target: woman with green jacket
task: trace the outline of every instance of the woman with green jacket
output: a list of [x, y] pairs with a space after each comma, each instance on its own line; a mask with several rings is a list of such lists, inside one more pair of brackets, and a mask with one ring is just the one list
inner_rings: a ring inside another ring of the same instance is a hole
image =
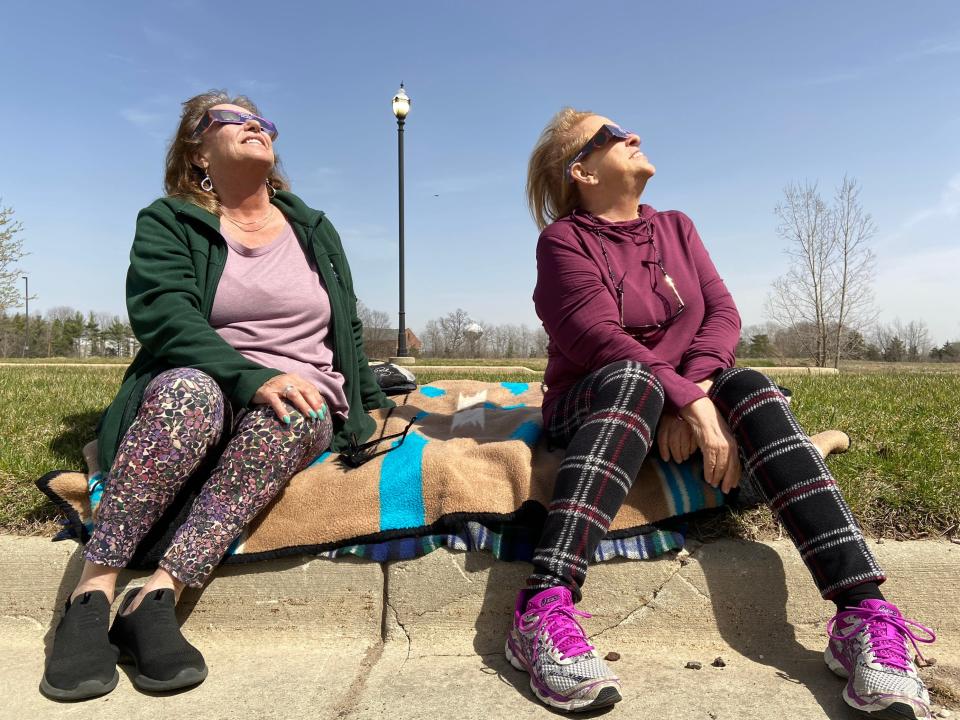
[[[139, 213], [126, 288], [130, 324], [142, 346], [98, 429], [101, 466], [109, 469], [79, 583], [69, 598], [41, 684], [41, 692], [54, 699], [73, 700], [105, 694], [116, 686], [119, 657], [135, 662], [134, 683], [143, 690], [169, 691], [201, 683], [208, 672], [202, 656], [180, 633], [173, 609], [184, 586], [199, 587], [208, 579], [237, 535], [282, 489], [289, 479], [326, 449], [339, 450], [367, 439], [374, 426], [366, 411], [390, 405], [367, 365], [350, 273], [338, 235], [326, 217], [289, 192], [272, 147], [278, 132], [249, 99], [212, 91], [185, 101], [180, 124], [166, 158], [165, 196]], [[154, 575], [124, 598], [111, 628], [108, 622], [118, 574], [187, 480], [210, 454], [216, 462], [183, 524], [177, 529]]]

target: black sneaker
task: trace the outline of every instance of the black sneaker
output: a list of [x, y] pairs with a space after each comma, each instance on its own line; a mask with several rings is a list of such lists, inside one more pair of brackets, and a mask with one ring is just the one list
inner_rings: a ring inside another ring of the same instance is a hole
[[67, 600], [64, 614], [55, 632], [52, 651], [40, 684], [41, 693], [53, 700], [79, 700], [103, 695], [113, 690], [118, 683], [119, 675], [117, 671], [118, 651], [108, 640], [110, 604], [102, 590], [82, 593], [73, 601]]
[[137, 588], [127, 593], [109, 631], [110, 639], [120, 651], [120, 664], [133, 662], [137, 669], [132, 681], [139, 690], [155, 692], [169, 691], [189, 687], [200, 683], [206, 678], [208, 671], [201, 653], [185, 639], [181, 633], [175, 614], [175, 595], [172, 589], [158, 589], [147, 594], [137, 608], [127, 616], [122, 613], [141, 589]]

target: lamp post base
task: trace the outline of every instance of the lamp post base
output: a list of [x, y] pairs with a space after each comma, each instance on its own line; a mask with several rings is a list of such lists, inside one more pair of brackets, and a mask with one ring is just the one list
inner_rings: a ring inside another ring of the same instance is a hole
[[398, 365], [414, 365], [416, 361], [415, 357], [407, 356], [397, 356], [395, 357], [389, 357], [388, 360], [390, 363]]

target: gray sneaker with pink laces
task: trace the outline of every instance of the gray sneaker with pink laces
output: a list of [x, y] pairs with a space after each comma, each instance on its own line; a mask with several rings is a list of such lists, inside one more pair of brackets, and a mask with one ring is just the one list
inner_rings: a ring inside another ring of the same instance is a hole
[[531, 689], [540, 700], [550, 706], [567, 711], [587, 711], [610, 706], [621, 700], [619, 679], [613, 674], [588, 641], [576, 617], [591, 617], [586, 613], [575, 609], [570, 591], [564, 587], [556, 587], [538, 592], [523, 590], [518, 594], [513, 625], [506, 641], [505, 652], [507, 660], [517, 669], [529, 673]]
[[920, 656], [917, 643], [931, 643], [936, 639], [933, 631], [914, 621], [905, 619], [897, 607], [883, 600], [865, 600], [856, 607], [849, 608], [836, 614], [826, 626], [830, 639], [825, 655], [826, 664], [835, 674], [848, 679], [842, 695], [847, 704], [876, 718], [902, 720], [914, 720], [931, 717], [929, 696], [913, 662], [907, 640]]

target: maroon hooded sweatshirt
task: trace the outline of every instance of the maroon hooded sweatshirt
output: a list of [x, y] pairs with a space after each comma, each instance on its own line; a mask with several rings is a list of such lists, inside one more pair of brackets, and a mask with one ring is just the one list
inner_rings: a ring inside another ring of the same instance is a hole
[[[741, 324], [737, 307], [708, 254], [690, 218], [678, 211], [657, 212], [648, 205], [639, 205], [639, 219], [612, 223], [578, 210], [544, 228], [537, 245], [537, 282], [532, 300], [549, 338], [543, 414], [548, 423], [558, 398], [587, 374], [619, 360], [634, 360], [648, 365], [665, 389], [667, 411], [675, 411], [706, 395], [695, 383], [733, 365]], [[638, 328], [663, 322], [677, 311], [678, 303], [656, 261], [658, 255], [684, 303], [684, 311], [660, 330], [642, 333], [640, 341], [621, 327], [616, 287], [623, 280], [623, 320], [626, 327]]]

